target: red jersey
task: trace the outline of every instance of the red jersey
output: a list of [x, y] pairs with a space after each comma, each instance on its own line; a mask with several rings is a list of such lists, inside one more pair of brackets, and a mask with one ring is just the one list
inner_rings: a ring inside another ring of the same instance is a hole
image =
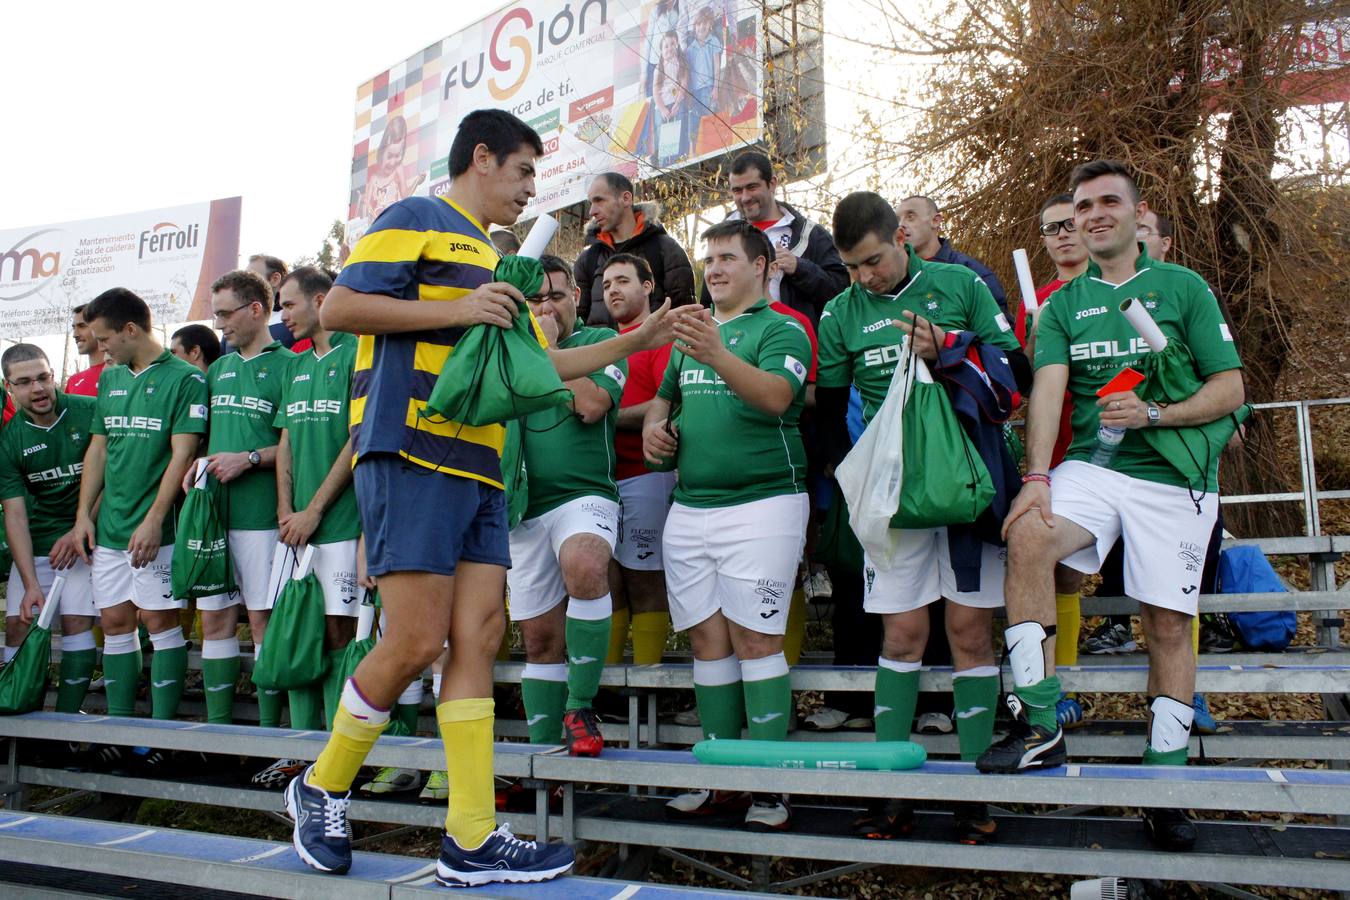
[[69, 394], [97, 397], [99, 377], [106, 363], [101, 363], [73, 374], [69, 378], [64, 389]]
[[313, 341], [309, 338], [305, 338], [295, 342], [290, 348], [291, 352], [297, 355], [302, 354], [306, 351], [313, 348]]
[[[1059, 432], [1052, 452], [1051, 469], [1062, 461], [1073, 438], [1072, 421], [1073, 404], [1070, 394], [1066, 392], [1060, 418]], [[1039, 306], [1043, 306], [1060, 287], [1067, 283], [1064, 279], [1056, 278], [1036, 290], [1036, 296]], [[1018, 338], [1025, 348], [1028, 320], [1025, 309], [1020, 303], [1016, 315], [1015, 330]]]
[[[668, 364], [673, 344], [657, 348], [639, 351], [627, 357], [628, 375], [623, 390], [620, 405], [621, 409], [643, 403], [655, 397]], [[643, 462], [641, 430], [616, 430], [615, 439], [616, 461], [616, 479], [623, 480], [645, 474], [650, 471]], [[639, 326], [634, 325], [621, 331], [625, 333]]]
[[817, 379], [817, 362], [818, 350], [817, 335], [809, 319], [806, 315], [779, 301], [774, 301], [769, 304], [771, 309], [782, 314], [792, 317], [800, 323], [808, 338], [811, 348], [811, 359], [807, 379], [807, 383], [815, 383]]

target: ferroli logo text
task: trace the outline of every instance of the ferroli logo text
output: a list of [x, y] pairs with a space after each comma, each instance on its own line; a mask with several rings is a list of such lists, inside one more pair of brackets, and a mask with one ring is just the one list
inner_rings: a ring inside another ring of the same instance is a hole
[[197, 247], [199, 237], [199, 225], [195, 223], [183, 228], [173, 223], [161, 222], [149, 229], [141, 232], [139, 238], [138, 259], [144, 259], [145, 255]]
[[[0, 251], [0, 285], [18, 282], [29, 283], [43, 281], [58, 274], [60, 270], [61, 255], [59, 250], [45, 251], [36, 239], [47, 234], [55, 233], [56, 229], [43, 229], [20, 238], [12, 247]], [[0, 297], [0, 299], [18, 299], [40, 288], [40, 284], [18, 295]]]

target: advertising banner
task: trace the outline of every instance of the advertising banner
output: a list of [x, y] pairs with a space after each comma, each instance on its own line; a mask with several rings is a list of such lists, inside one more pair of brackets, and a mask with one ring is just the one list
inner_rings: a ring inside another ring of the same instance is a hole
[[155, 324], [177, 322], [209, 316], [209, 286], [214, 279], [237, 265], [240, 228], [241, 198], [235, 197], [164, 209], [42, 226], [0, 230], [0, 337], [10, 340], [63, 333], [69, 329], [70, 310], [112, 287], [127, 287], [149, 304]]
[[635, 180], [679, 168], [759, 139], [762, 127], [760, 3], [749, 0], [522, 0], [427, 48], [358, 88], [348, 234], [354, 241], [387, 205], [413, 194], [440, 194], [448, 185], [447, 154], [458, 123], [470, 111], [486, 108], [507, 109], [532, 125], [543, 139], [545, 155], [538, 161], [537, 195], [525, 214], [526, 219], [583, 200], [588, 180], [601, 171], [620, 171]]

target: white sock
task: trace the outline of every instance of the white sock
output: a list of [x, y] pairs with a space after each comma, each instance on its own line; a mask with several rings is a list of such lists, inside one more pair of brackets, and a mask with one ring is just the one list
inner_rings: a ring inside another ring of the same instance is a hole
[[93, 630], [62, 636], [61, 647], [63, 651], [75, 652], [95, 649], [96, 644]]
[[176, 626], [167, 631], [149, 635], [150, 639], [155, 650], [170, 650], [185, 646], [186, 642], [181, 627]]
[[568, 675], [568, 665], [564, 663], [551, 664], [531, 663], [527, 662], [522, 673], [522, 678], [542, 681], [559, 682], [566, 682]]
[[754, 682], [772, 679], [789, 674], [789, 668], [783, 651], [763, 658], [743, 660], [738, 661], [742, 682]]
[[905, 673], [917, 671], [921, 669], [922, 665], [922, 661], [915, 661], [911, 662], [907, 661], [893, 660], [883, 657], [878, 657], [878, 668], [885, 668], [898, 673]]
[[240, 645], [236, 636], [222, 639], [203, 639], [201, 655], [203, 659], [226, 659], [240, 656]]
[[423, 683], [420, 678], [416, 678], [404, 690], [397, 699], [398, 705], [420, 705], [423, 693]]
[[356, 718], [370, 725], [381, 725], [389, 721], [390, 713], [389, 709], [380, 709], [369, 702], [361, 693], [354, 680], [349, 677], [341, 696], [341, 706]]
[[436, 704], [440, 703], [440, 696], [442, 681], [442, 674], [439, 672], [433, 672], [432, 677], [432, 691]]
[[119, 635], [105, 635], [104, 646], [104, 656], [134, 653], [139, 646], [138, 632], [134, 631]]
[[609, 592], [600, 597], [593, 599], [580, 599], [568, 596], [566, 616], [570, 618], [588, 621], [596, 621], [608, 618], [612, 615], [612, 597]]
[[740, 662], [734, 653], [728, 657], [718, 660], [700, 660], [695, 658], [693, 664], [693, 679], [695, 684], [707, 687], [722, 686], [739, 682], [742, 676]]

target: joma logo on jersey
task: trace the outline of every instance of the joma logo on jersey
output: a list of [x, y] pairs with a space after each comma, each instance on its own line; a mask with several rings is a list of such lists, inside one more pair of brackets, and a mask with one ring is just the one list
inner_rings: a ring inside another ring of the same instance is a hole
[[1108, 313], [1107, 307], [1101, 306], [1082, 310], [1075, 313], [1075, 321]]
[[898, 362], [900, 355], [900, 344], [868, 349], [864, 354], [863, 361], [865, 366], [872, 366], [893, 364]]
[[157, 417], [135, 416], [106, 416], [104, 420], [106, 429], [110, 430], [118, 428], [136, 430], [161, 431], [163, 426], [163, 419]]
[[245, 396], [241, 398], [234, 395], [217, 394], [211, 397], [211, 405], [213, 409], [217, 407], [227, 407], [261, 412], [266, 414], [274, 412], [274, 404], [270, 401], [262, 398]]
[[40, 483], [61, 480], [82, 475], [82, 461], [64, 466], [55, 467], [38, 472], [27, 473], [27, 480], [32, 483]]
[[1101, 358], [1126, 357], [1136, 356], [1149, 352], [1149, 347], [1143, 338], [1137, 337], [1126, 342], [1117, 340], [1107, 341], [1096, 341], [1070, 345], [1070, 360], [1078, 361]]
[[320, 399], [312, 401], [299, 400], [286, 405], [286, 412], [288, 416], [296, 416], [311, 413], [332, 413], [336, 414], [342, 412], [342, 401], [329, 399]]
[[297, 375], [293, 380], [293, 384], [298, 383], [305, 382], [309, 381], [311, 376], [307, 373], [305, 374]]
[[109, 397], [123, 397], [128, 395], [128, 391], [124, 389], [115, 389], [110, 391], [109, 392]]
[[23, 450], [23, 456], [25, 457], [31, 454], [47, 449], [47, 444], [39, 444], [28, 447]]
[[720, 386], [726, 384], [723, 380], [702, 370], [692, 370], [681, 373], [680, 382], [681, 387], [699, 385]]
[[863, 327], [862, 334], [870, 334], [892, 326], [893, 320], [887, 318], [872, 323]]
[[212, 541], [203, 541], [199, 539], [189, 539], [187, 542], [189, 550], [195, 553], [203, 552], [216, 553], [224, 552], [226, 549], [227, 538], [219, 538]]

